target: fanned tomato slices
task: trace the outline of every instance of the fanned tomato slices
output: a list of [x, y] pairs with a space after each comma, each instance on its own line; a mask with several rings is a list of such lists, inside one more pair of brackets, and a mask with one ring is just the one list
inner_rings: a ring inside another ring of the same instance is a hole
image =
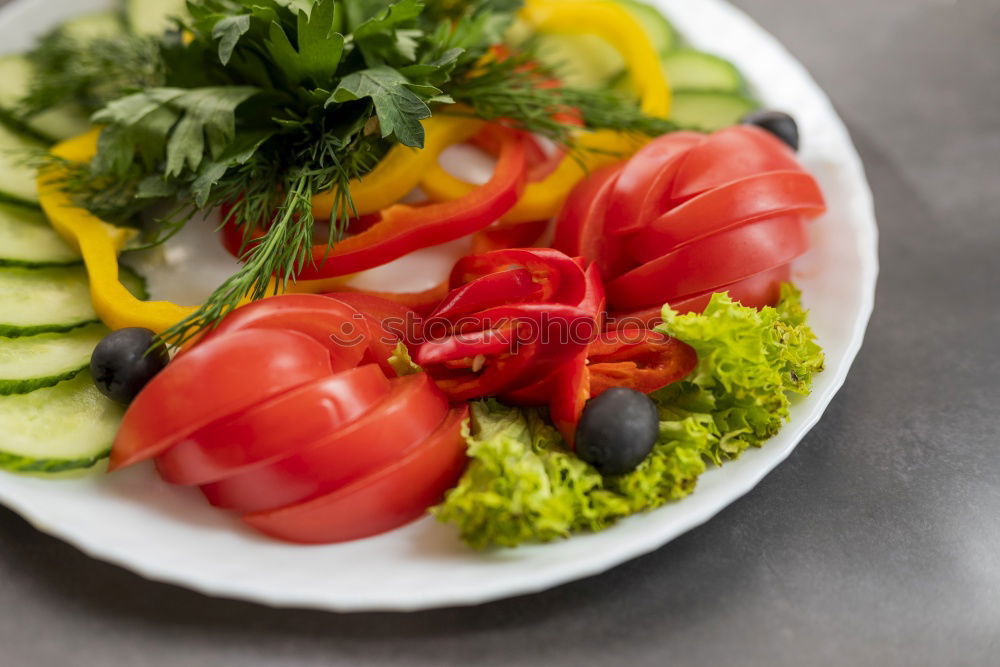
[[309, 544], [335, 543], [368, 537], [402, 526], [423, 514], [425, 508], [440, 501], [447, 490], [455, 484], [465, 467], [466, 457], [462, 426], [468, 415], [468, 407], [454, 409], [436, 431], [415, 449], [394, 463], [328, 495], [275, 511], [247, 514], [243, 518], [246, 523], [263, 533], [288, 541]]
[[[308, 448], [298, 450], [279, 460], [201, 487], [212, 505], [242, 512], [264, 511], [300, 502], [327, 493], [391, 463], [417, 446], [439, 426], [448, 410], [447, 401], [426, 375], [420, 374], [394, 380], [390, 393], [361, 418], [347, 426], [330, 432], [314, 440]], [[280, 432], [271, 431], [270, 437], [280, 440]]]

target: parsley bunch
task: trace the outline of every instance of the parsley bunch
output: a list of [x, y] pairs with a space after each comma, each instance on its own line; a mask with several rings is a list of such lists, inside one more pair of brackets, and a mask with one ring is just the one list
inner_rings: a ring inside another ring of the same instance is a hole
[[[252, 245], [245, 243], [244, 266], [220, 287], [197, 312], [164, 335], [169, 340], [180, 341], [219, 321], [245, 297], [259, 299], [296, 277], [310, 259], [317, 231], [310, 200], [319, 192], [333, 191], [337, 205], [324, 240], [332, 246], [340, 239], [354, 211], [348, 183], [367, 174], [394, 144], [423, 147], [423, 121], [442, 105], [460, 101], [485, 120], [497, 119], [570, 145], [572, 128], [553, 120], [555, 111], [572, 107], [580, 110], [586, 126], [659, 134], [671, 129], [668, 122], [644, 117], [633, 104], [608, 94], [537, 86], [542, 71], [529, 71], [530, 51], [508, 60], [483, 57], [504, 38], [521, 0], [187, 0], [190, 17], [159, 42], [157, 63], [146, 63], [157, 76], [129, 83], [127, 72], [117, 72], [121, 94], [95, 113], [92, 120], [105, 126], [93, 162], [73, 170], [65, 183], [82, 205], [117, 223], [154, 204], [173, 201], [173, 210], [152, 227], [149, 243], [162, 242], [196, 214], [226, 205], [228, 223], [243, 229], [246, 241], [263, 224], [266, 236]], [[67, 87], [79, 98], [81, 85]]]

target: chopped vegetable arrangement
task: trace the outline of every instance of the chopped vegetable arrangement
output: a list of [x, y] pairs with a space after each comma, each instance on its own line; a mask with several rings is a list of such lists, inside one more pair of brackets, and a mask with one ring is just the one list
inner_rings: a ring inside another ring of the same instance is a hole
[[[822, 191], [795, 155], [802, 138], [791, 115], [760, 108], [735, 64], [691, 47], [655, 7], [633, 0], [127, 0], [118, 12], [87, 15], [60, 25], [26, 54], [0, 57], [0, 467], [16, 472], [86, 470], [108, 456], [110, 473], [150, 460], [169, 484], [199, 487], [208, 502], [274, 538], [308, 545], [376, 536], [430, 513], [475, 548], [510, 547], [593, 531], [692, 494], [700, 474], [768, 441], [788, 418], [792, 396], [807, 394], [824, 361], [791, 278], [791, 263], [810, 248], [809, 222], [827, 210]], [[169, 243], [184, 225], [205, 225], [217, 219], [218, 242], [241, 266], [199, 305], [150, 301], [142, 278], [126, 265], [131, 252]], [[454, 241], [468, 248], [432, 289], [413, 291], [409, 277], [390, 292], [357, 288], [357, 275]], [[456, 145], [480, 153], [493, 169], [484, 182], [443, 167], [441, 156]]]

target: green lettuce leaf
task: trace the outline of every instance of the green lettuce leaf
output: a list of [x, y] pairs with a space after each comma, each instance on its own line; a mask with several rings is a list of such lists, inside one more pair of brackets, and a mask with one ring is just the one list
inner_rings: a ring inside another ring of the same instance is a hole
[[688, 378], [652, 396], [660, 412], [660, 434], [651, 454], [636, 470], [626, 475], [602, 477], [594, 468], [577, 458], [568, 448], [543, 411], [506, 406], [492, 399], [472, 404], [472, 417], [466, 431], [470, 464], [459, 483], [432, 512], [441, 521], [456, 525], [463, 540], [475, 548], [511, 547], [528, 542], [546, 542], [571, 536], [575, 532], [600, 530], [629, 515], [658, 507], [689, 495], [709, 463], [719, 464], [736, 457], [749, 446], [759, 446], [778, 431], [788, 414], [789, 392], [807, 394], [814, 375], [822, 369], [823, 355], [805, 321], [797, 290], [785, 285], [781, 305], [759, 311], [741, 306], [722, 293], [715, 296], [703, 315], [679, 315], [665, 307], [663, 330], [693, 346], [699, 352], [699, 365]]

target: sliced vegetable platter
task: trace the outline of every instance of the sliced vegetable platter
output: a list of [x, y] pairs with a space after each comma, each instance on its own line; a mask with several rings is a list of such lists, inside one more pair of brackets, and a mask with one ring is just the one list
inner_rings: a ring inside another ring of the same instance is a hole
[[[654, 549], [708, 519], [749, 490], [786, 457], [819, 418], [843, 381], [862, 340], [872, 306], [877, 267], [876, 230], [869, 189], [851, 140], [823, 93], [781, 46], [739, 11], [718, 0], [697, 2], [656, 1], [692, 46], [734, 62], [749, 85], [736, 93], [726, 61], [689, 60], [692, 51], [674, 50], [666, 65], [679, 81], [694, 70], [705, 91], [689, 91], [675, 99], [675, 116], [689, 104], [699, 118], [722, 102], [721, 115], [736, 116], [751, 109], [750, 94], [768, 107], [789, 111], [797, 120], [804, 140], [799, 159], [818, 181], [827, 202], [827, 213], [808, 227], [811, 251], [794, 262], [792, 276], [811, 312], [809, 321], [826, 353], [826, 370], [816, 378], [811, 395], [793, 403], [790, 422], [767, 444], [700, 476], [696, 492], [683, 500], [625, 520], [605, 530], [543, 545], [525, 545], [513, 550], [476, 552], [461, 544], [452, 528], [427, 518], [378, 537], [335, 545], [304, 547], [272, 541], [206, 505], [197, 489], [167, 486], [150, 466], [139, 466], [109, 475], [85, 475], [56, 480], [0, 473], [0, 500], [40, 528], [72, 543], [93, 556], [122, 565], [145, 576], [213, 594], [281, 606], [309, 607], [342, 611], [407, 610], [476, 603], [542, 589], [592, 574]], [[220, 249], [210, 226], [190, 227], [136, 265], [155, 298], [187, 303], [203, 298], [237, 265]], [[16, 52], [30, 48], [35, 37], [69, 17], [111, 7], [112, 2], [20, 0], [0, 9], [0, 32], [5, 49]], [[447, 245], [388, 264], [364, 278], [366, 288], [379, 289], [428, 287], [445, 274], [462, 249]], [[49, 391], [68, 391], [88, 377], [58, 382], [78, 369], [80, 353], [101, 333], [98, 325], [73, 330], [73, 341], [62, 350], [61, 365], [47, 370]], [[54, 112], [34, 128], [39, 134], [68, 123]], [[475, 166], [457, 151], [444, 159], [467, 172]], [[43, 248], [51, 264], [68, 263], [60, 248]], [[30, 198], [30, 185], [12, 184]], [[30, 256], [18, 271], [32, 271]], [[414, 275], [425, 277], [428, 285], [415, 284]], [[59, 398], [32, 393], [36, 400]], [[44, 268], [55, 273], [76, 268]]]

